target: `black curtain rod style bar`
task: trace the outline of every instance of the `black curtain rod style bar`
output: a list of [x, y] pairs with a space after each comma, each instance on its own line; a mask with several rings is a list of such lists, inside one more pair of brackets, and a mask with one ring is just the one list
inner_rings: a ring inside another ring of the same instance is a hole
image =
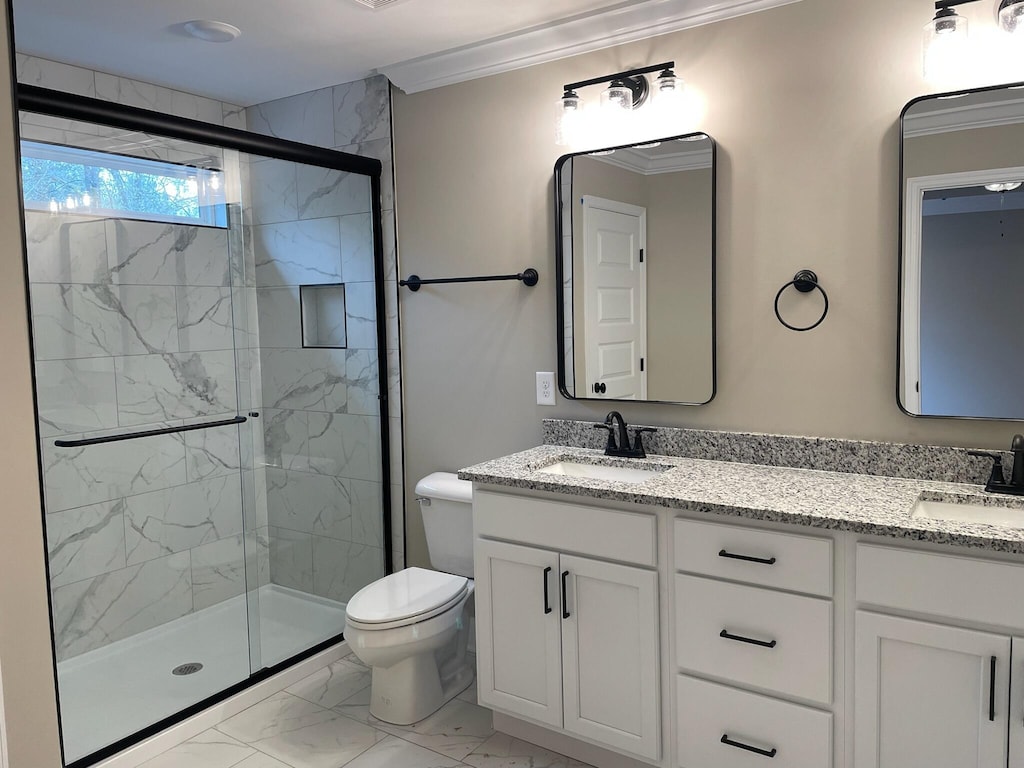
[[54, 444], [58, 447], [80, 447], [106, 443], [117, 442], [147, 437], [219, 427], [240, 424], [246, 422], [247, 418], [242, 416], [238, 416], [230, 419], [183, 426], [157, 429], [121, 434], [75, 440], [56, 440]]
[[418, 275], [412, 274], [408, 279], [399, 281], [399, 285], [408, 287], [414, 292], [418, 291], [421, 285], [456, 283], [483, 282], [513, 280], [522, 281], [526, 286], [533, 287], [539, 282], [539, 274], [535, 268], [528, 268], [523, 273], [505, 275], [427, 279], [421, 279]]
[[617, 79], [623, 79], [666, 69], [672, 69], [675, 65], [675, 61], [670, 61], [645, 67], [612, 74], [583, 81], [567, 84], [563, 88], [564, 91], [570, 91], [575, 89], [608, 82]]

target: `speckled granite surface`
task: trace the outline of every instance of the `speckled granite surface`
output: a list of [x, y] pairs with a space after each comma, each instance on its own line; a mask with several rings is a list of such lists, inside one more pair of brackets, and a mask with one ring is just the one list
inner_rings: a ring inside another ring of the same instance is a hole
[[[600, 450], [545, 445], [460, 470], [458, 477], [479, 483], [552, 492], [585, 498], [598, 498], [800, 525], [1024, 554], [1024, 529], [915, 517], [912, 512], [919, 498], [997, 505], [1019, 510], [1024, 527], [1024, 497], [985, 494], [980, 486], [928, 480], [908, 479], [656, 455], [644, 460], [607, 460]], [[627, 483], [547, 473], [539, 470], [553, 463], [566, 460], [583, 463], [610, 463], [638, 468], [672, 467], [643, 482]]]
[[[643, 435], [647, 453], [712, 460], [883, 476], [932, 480], [959, 483], [986, 483], [991, 467], [991, 460], [970, 456], [963, 448], [821, 438], [809, 438], [778, 435], [655, 427], [658, 431]], [[607, 432], [593, 428], [593, 422], [552, 419], [543, 420], [544, 444], [604, 449]], [[1012, 464], [1012, 453], [1003, 451], [1004, 474], [1009, 477]]]

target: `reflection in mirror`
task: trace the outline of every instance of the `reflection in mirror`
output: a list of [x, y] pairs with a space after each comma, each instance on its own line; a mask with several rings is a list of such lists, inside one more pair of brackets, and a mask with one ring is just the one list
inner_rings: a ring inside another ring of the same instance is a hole
[[902, 118], [902, 226], [900, 352], [898, 391], [901, 408], [913, 415], [1024, 420], [1024, 338], [1021, 334], [1024, 285], [1024, 90], [1007, 87], [965, 93], [957, 98], [929, 97], [910, 102]]
[[619, 148], [564, 156], [556, 164], [560, 332], [559, 383], [565, 396], [581, 399], [640, 400], [694, 404], [708, 403], [715, 393], [714, 304], [715, 143], [702, 133]]

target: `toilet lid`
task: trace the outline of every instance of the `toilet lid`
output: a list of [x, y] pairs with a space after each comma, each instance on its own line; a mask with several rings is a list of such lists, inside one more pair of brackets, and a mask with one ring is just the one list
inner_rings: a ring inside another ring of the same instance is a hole
[[398, 621], [431, 611], [452, 601], [466, 590], [468, 578], [415, 567], [411, 567], [387, 576], [361, 589], [349, 601], [346, 608], [348, 617], [358, 622], [371, 624]]

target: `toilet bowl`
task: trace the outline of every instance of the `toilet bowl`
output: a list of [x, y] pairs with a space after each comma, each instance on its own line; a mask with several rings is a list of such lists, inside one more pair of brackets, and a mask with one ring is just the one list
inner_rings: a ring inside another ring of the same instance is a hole
[[417, 484], [432, 563], [441, 570], [411, 567], [385, 577], [359, 590], [347, 604], [345, 636], [355, 656], [372, 669], [370, 714], [385, 722], [407, 725], [429, 716], [472, 683], [475, 674], [467, 653], [473, 605], [472, 557], [471, 485], [449, 473], [434, 473]]

